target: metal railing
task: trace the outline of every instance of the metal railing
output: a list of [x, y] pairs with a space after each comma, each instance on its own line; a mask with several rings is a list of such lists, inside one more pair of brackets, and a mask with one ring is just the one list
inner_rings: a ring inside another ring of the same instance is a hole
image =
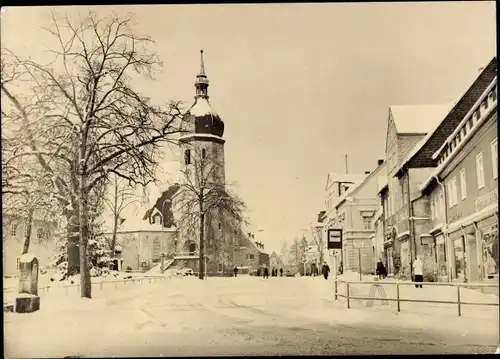
[[[495, 306], [499, 307], [499, 302], [494, 303], [465, 301], [461, 300], [461, 288], [465, 287], [470, 288], [499, 288], [499, 284], [487, 283], [453, 283], [449, 282], [445, 283], [427, 282], [423, 283], [417, 282], [363, 281], [356, 281], [338, 280], [338, 279], [334, 281], [334, 299], [336, 300], [340, 297], [345, 298], [347, 302], [347, 308], [350, 309], [352, 299], [363, 300], [374, 300], [392, 302], [397, 302], [397, 312], [401, 311], [400, 302], [451, 304], [457, 305], [458, 316], [462, 316], [462, 305], [489, 306]], [[416, 285], [448, 287], [456, 287], [456, 300], [438, 300], [418, 299], [400, 298], [400, 286], [414, 286]], [[377, 298], [373, 296], [368, 297], [360, 296], [352, 296], [350, 293], [350, 284], [363, 285], [382, 286], [389, 285], [396, 286], [396, 298], [391, 298], [386, 296]], [[345, 287], [345, 294], [338, 293], [338, 283], [344, 283]]]
[[[170, 279], [174, 276], [145, 276], [147, 277], [133, 278], [124, 279], [116, 280], [112, 280], [104, 281], [96, 283], [92, 283], [92, 288], [99, 287], [102, 291], [105, 285], [108, 289], [113, 284], [113, 289], [117, 289], [119, 284], [134, 284], [138, 283], [142, 284], [145, 282], [150, 283], [154, 283], [160, 280]], [[50, 284], [39, 288], [38, 289], [39, 296], [57, 291], [64, 290], [67, 296], [69, 292], [74, 287], [78, 292], [80, 288], [80, 284], [75, 283], [73, 284], [51, 285]], [[13, 287], [9, 288], [4, 288], [3, 292], [5, 298], [5, 293], [12, 292], [16, 291], [16, 288]]]

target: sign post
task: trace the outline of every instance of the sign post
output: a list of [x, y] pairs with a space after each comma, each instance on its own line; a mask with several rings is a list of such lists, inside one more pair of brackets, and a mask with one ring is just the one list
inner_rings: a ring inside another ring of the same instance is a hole
[[327, 247], [329, 251], [330, 256], [333, 256], [333, 269], [334, 291], [334, 300], [337, 300], [337, 275], [338, 271], [337, 256], [341, 253], [342, 247], [342, 229], [328, 229], [327, 232], [328, 236]]

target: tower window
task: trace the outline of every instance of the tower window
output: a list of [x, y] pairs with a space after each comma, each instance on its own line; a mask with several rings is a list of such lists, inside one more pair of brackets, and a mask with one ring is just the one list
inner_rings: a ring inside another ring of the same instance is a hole
[[185, 164], [187, 165], [191, 164], [191, 152], [188, 148], [186, 151], [185, 149]]
[[202, 149], [202, 159], [205, 159], [206, 155], [206, 150], [204, 149]]

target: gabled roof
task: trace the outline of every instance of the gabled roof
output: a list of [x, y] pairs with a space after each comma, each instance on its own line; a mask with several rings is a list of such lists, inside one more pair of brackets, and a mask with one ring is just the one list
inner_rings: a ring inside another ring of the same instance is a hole
[[401, 105], [394, 105], [390, 106], [390, 110], [395, 123], [396, 129], [398, 134], [406, 133], [407, 134], [426, 134], [434, 129], [442, 120], [453, 106], [452, 102], [444, 104], [423, 104]]
[[402, 162], [395, 175], [399, 176], [403, 168], [407, 166], [411, 161], [419, 156], [423, 156], [428, 160], [419, 167], [435, 167], [435, 159], [432, 158], [433, 153], [444, 143], [470, 110], [478, 98], [490, 84], [496, 76], [497, 70], [497, 61], [495, 56], [487, 66], [477, 75], [472, 83], [449, 109], [446, 114], [427, 134], [424, 138], [415, 145]]
[[342, 195], [334, 206], [336, 208], [351, 195], [355, 193], [368, 179], [374, 176], [377, 176], [377, 184], [380, 181], [382, 176], [379, 175], [380, 170], [386, 166], [386, 162], [383, 162], [382, 164], [378, 166], [375, 170], [368, 174], [363, 174], [364, 178], [360, 181], [355, 183], [354, 186], [352, 186]]

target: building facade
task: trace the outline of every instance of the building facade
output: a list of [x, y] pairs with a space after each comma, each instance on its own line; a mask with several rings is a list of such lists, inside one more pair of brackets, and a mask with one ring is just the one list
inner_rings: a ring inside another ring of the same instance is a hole
[[[2, 217], [3, 227], [2, 239], [3, 245], [3, 276], [17, 276], [19, 273], [19, 260], [22, 254], [27, 233], [28, 227], [26, 221], [22, 218], [10, 215], [4, 213]], [[56, 252], [56, 242], [54, 234], [56, 228], [54, 223], [50, 223], [39, 219], [33, 219], [31, 227], [29, 253], [33, 254], [38, 258], [40, 266], [46, 268], [51, 266]]]
[[439, 124], [449, 110], [450, 104], [436, 105], [406, 105], [390, 106], [389, 111], [386, 144], [387, 172], [387, 188], [383, 188], [378, 194], [382, 197], [384, 228], [384, 251], [386, 255], [386, 265], [391, 272], [403, 278], [411, 278], [411, 266], [414, 248], [412, 247], [410, 219], [421, 222], [425, 220], [425, 214], [421, 213], [419, 217], [411, 215], [411, 204], [417, 193], [420, 182], [419, 178], [423, 179], [431, 171], [427, 169], [417, 169], [413, 171], [413, 175], [403, 179], [397, 175], [404, 160], [424, 138], [430, 132]]
[[375, 232], [373, 225], [373, 219], [376, 211], [380, 205], [377, 195], [380, 179], [385, 173], [385, 161], [379, 160], [374, 171], [365, 173], [365, 179], [358, 184], [351, 187], [345, 192], [342, 195], [335, 204], [336, 213], [335, 226], [343, 229], [343, 239], [342, 260], [344, 270], [348, 270], [365, 273], [367, 274], [373, 272], [374, 264], [372, 238]]
[[429, 195], [434, 218], [445, 224], [440, 232], [435, 234], [443, 248], [443, 253], [438, 259], [442, 273], [446, 267], [448, 280], [471, 282], [489, 280], [498, 281], [499, 248], [498, 239], [498, 151], [497, 134], [498, 130], [497, 109], [497, 80], [496, 75], [480, 96], [476, 97], [476, 101], [467, 114], [434, 155], [438, 165], [433, 174], [422, 186], [422, 191]]
[[[462, 218], [462, 207], [458, 205], [460, 195], [467, 196], [467, 187], [463, 187], [463, 193], [457, 194], [459, 181], [467, 182], [471, 168], [458, 168], [459, 173], [453, 173], [456, 163], [473, 150], [470, 146], [476, 147], [475, 141], [479, 141], [477, 136], [473, 139], [476, 123], [475, 119], [481, 111], [478, 101], [482, 101], [490, 112], [496, 104], [490, 99], [497, 96], [492, 94], [496, 75], [496, 57], [480, 73], [474, 81], [437, 124], [407, 155], [394, 172], [394, 177], [398, 182], [407, 199], [402, 205], [406, 208], [402, 221], [407, 231], [409, 255], [402, 254], [402, 262], [408, 261], [410, 269], [402, 274], [407, 277], [411, 275], [411, 263], [419, 254], [424, 262], [424, 276], [428, 280], [465, 280], [467, 276], [465, 239], [456, 241], [457, 255], [451, 253], [452, 244], [448, 238], [450, 223]], [[470, 273], [468, 278], [476, 281], [477, 277]], [[450, 184], [445, 182], [450, 171]], [[471, 263], [471, 267], [476, 267], [476, 263]], [[484, 110], [483, 115], [491, 113]], [[496, 127], [491, 130], [496, 134]], [[466, 196], [463, 202], [468, 203]], [[469, 159], [469, 167], [473, 160]], [[449, 169], [445, 163], [451, 164]], [[468, 212], [477, 210], [472, 208]], [[494, 136], [492, 131], [489, 137]]]

